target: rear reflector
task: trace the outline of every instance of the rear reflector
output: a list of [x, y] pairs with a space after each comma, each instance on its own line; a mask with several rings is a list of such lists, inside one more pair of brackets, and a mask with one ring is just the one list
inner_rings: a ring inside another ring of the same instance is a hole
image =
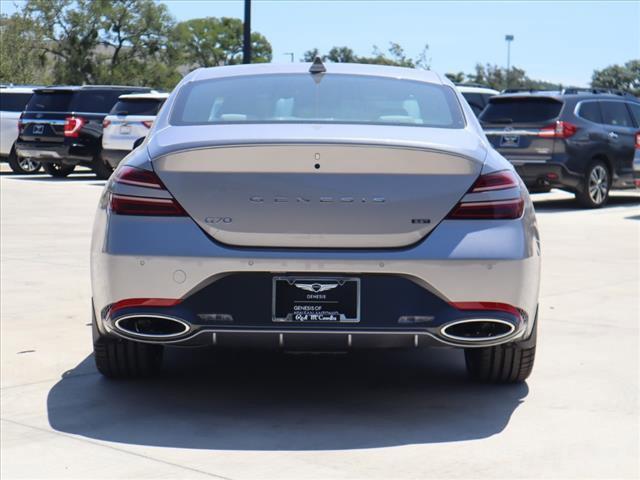
[[447, 218], [452, 219], [514, 219], [518, 218], [522, 215], [524, 208], [524, 202], [523, 198], [496, 201], [474, 202], [460, 202], [452, 211]]
[[142, 307], [169, 307], [177, 305], [182, 301], [179, 299], [153, 298], [132, 298], [118, 301], [112, 304], [110, 308], [110, 314], [113, 315], [117, 311], [127, 308]]
[[122, 195], [111, 193], [110, 200], [110, 209], [112, 213], [122, 215], [155, 216], [186, 216], [187, 214], [174, 198], [158, 198], [130, 196]]
[[468, 311], [495, 311], [508, 313], [521, 318], [521, 312], [515, 307], [509, 304], [494, 302], [451, 302], [450, 305], [459, 310]]
[[151, 128], [153, 124], [153, 121], [142, 121], [141, 123], [147, 128]]
[[112, 121], [104, 119], [102, 124], [103, 128], [104, 129], [106, 129], [110, 124], [111, 126], [111, 122]]

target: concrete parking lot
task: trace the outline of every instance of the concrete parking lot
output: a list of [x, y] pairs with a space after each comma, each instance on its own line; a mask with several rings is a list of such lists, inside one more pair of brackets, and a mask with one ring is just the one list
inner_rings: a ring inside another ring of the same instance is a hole
[[483, 386], [467, 382], [462, 353], [450, 350], [370, 353], [313, 356], [181, 350], [169, 352], [163, 377], [141, 382], [104, 380], [95, 370], [91, 353], [89, 266], [89, 245], [94, 209], [103, 184], [89, 175], [74, 175], [65, 180], [10, 175], [4, 168], [0, 175], [1, 215], [1, 477], [130, 478], [368, 478], [639, 478], [640, 193], [617, 192], [607, 207], [597, 211], [575, 210], [571, 195], [556, 192], [535, 196], [543, 243], [543, 269], [538, 357], [533, 375], [526, 384], [513, 386]]

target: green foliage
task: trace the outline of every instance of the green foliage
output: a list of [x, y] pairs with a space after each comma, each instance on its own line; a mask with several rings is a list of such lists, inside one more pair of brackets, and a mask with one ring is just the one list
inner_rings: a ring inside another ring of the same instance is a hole
[[46, 59], [42, 49], [44, 41], [30, 19], [21, 13], [16, 13], [10, 16], [0, 14], [0, 83], [33, 84], [47, 84], [51, 80], [45, 66]]
[[[473, 83], [485, 85], [490, 88], [501, 90], [507, 88], [507, 82], [509, 88], [517, 88], [537, 90], [554, 90], [561, 89], [562, 85], [544, 81], [534, 80], [528, 77], [523, 69], [513, 67], [507, 72], [505, 68], [500, 67], [497, 65], [485, 64], [487, 65], [477, 64], [474, 73], [466, 74], [466, 81]], [[447, 74], [446, 76], [451, 79], [453, 77], [456, 79], [456, 83], [460, 83], [461, 78], [465, 76], [462, 71], [456, 74]]]
[[623, 65], [612, 65], [601, 70], [595, 70], [592, 77], [591, 87], [596, 87], [618, 89], [640, 96], [640, 60], [636, 59], [627, 62]]
[[[243, 41], [243, 23], [240, 19], [224, 17], [222, 18], [208, 17], [185, 21], [178, 24], [173, 32], [172, 40], [184, 63], [191, 67], [209, 67], [223, 65], [232, 65], [242, 63]], [[270, 44], [264, 36], [257, 32], [252, 32], [251, 38], [252, 44], [252, 63], [262, 63], [271, 61], [272, 55], [272, 49]]]
[[373, 64], [397, 66], [413, 68], [417, 67], [429, 69], [430, 59], [427, 58], [428, 44], [416, 60], [407, 57], [402, 47], [398, 43], [391, 42], [387, 52], [382, 51], [376, 46], [373, 47], [372, 56], [359, 56], [350, 48], [345, 46], [339, 47], [332, 47], [328, 54], [324, 55], [320, 54], [317, 48], [306, 51], [303, 55], [303, 61], [308, 62], [312, 62], [318, 55], [325, 61], [340, 63], [352, 63]]

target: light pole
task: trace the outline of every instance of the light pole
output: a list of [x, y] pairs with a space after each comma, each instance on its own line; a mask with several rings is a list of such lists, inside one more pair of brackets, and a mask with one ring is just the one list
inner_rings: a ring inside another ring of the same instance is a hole
[[284, 55], [289, 55], [291, 60], [291, 63], [295, 62], [294, 61], [294, 52], [285, 52]]
[[509, 87], [510, 62], [510, 47], [511, 43], [514, 39], [514, 35], [510, 34], [506, 34], [508, 35], [505, 35], [505, 40], [507, 43], [507, 61], [506, 80], [506, 84], [505, 88], [508, 89]]
[[251, 63], [251, 0], [244, 0], [244, 13], [243, 36], [243, 63], [247, 64]]

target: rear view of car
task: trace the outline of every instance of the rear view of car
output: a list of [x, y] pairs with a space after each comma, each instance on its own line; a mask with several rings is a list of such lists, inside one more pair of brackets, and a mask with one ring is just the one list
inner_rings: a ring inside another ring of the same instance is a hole
[[595, 208], [605, 205], [611, 188], [633, 188], [633, 164], [635, 134], [640, 126], [640, 102], [634, 97], [589, 91], [574, 90], [563, 92], [528, 92], [504, 94], [491, 98], [488, 105], [479, 117], [486, 134], [492, 145], [513, 164], [531, 192], [547, 191], [551, 188], [559, 188], [575, 193], [577, 199], [584, 207]]
[[102, 156], [105, 161], [114, 169], [120, 162], [133, 148], [135, 141], [147, 135], [157, 114], [168, 96], [166, 93], [146, 93], [142, 94], [131, 94], [121, 95], [119, 99], [103, 122]]
[[321, 63], [307, 64], [262, 64], [198, 69], [184, 78], [163, 106], [146, 141], [121, 163], [103, 192], [94, 225], [91, 255], [94, 351], [98, 371], [111, 378], [149, 375], [159, 368], [165, 346], [267, 347], [286, 350], [352, 350], [356, 349], [454, 347], [464, 350], [470, 376], [481, 381], [521, 382], [531, 373], [535, 354], [540, 258], [540, 245], [532, 202], [512, 166], [489, 145], [471, 109], [451, 83], [432, 72], [381, 66]]
[[25, 109], [20, 121], [16, 152], [19, 157], [30, 157], [38, 159], [47, 173], [55, 177], [66, 177], [79, 165], [89, 166], [99, 178], [108, 178], [113, 169], [102, 159], [102, 122], [121, 94], [137, 92], [148, 92], [150, 88], [140, 87], [98, 86], [83, 86], [81, 87], [49, 87], [36, 89]]
[[480, 114], [487, 105], [490, 98], [500, 93], [499, 91], [479, 85], [471, 84], [457, 84], [456, 87], [460, 92], [468, 103], [476, 117]]
[[14, 144], [18, 136], [18, 127], [20, 116], [25, 108], [32, 95], [34, 87], [22, 86], [9, 86], [0, 88], [0, 157], [2, 161], [7, 161], [14, 172], [21, 174], [29, 174], [37, 172], [41, 167], [39, 162], [30, 157], [17, 157]]

